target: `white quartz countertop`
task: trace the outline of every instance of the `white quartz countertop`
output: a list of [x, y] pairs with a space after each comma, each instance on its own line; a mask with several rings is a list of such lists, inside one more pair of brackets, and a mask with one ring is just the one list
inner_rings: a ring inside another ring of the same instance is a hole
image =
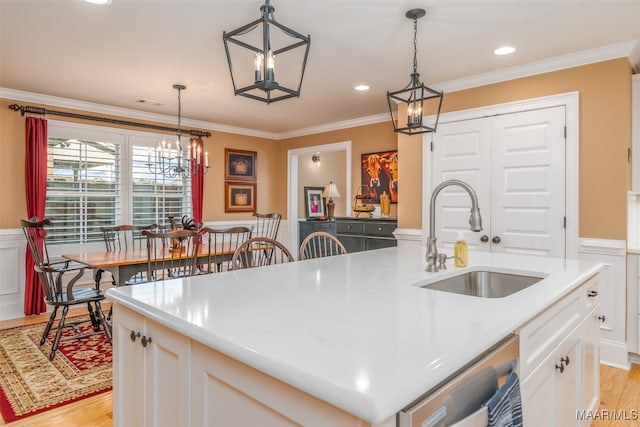
[[[369, 422], [382, 422], [507, 336], [595, 273], [601, 265], [592, 262], [513, 255], [469, 252], [469, 267], [462, 269], [453, 268], [437, 273], [425, 273], [425, 247], [402, 246], [328, 258], [110, 289], [106, 297], [147, 317]], [[480, 298], [421, 288], [416, 286], [483, 266], [546, 275], [545, 279], [522, 291], [504, 298]]]

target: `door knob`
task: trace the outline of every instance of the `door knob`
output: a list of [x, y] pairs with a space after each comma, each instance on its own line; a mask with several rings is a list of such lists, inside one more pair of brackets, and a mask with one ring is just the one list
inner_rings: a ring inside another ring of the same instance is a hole
[[483, 235], [482, 237], [481, 235], [480, 241], [484, 243], [488, 242], [489, 238], [487, 235]]
[[499, 236], [495, 236], [492, 238], [492, 242], [496, 244], [499, 244], [501, 240]]

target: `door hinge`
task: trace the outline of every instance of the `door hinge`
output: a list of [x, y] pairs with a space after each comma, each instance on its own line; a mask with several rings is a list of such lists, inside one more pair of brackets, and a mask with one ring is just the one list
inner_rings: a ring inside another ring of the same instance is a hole
[[567, 136], [567, 126], [564, 126], [564, 137], [566, 140]]
[[566, 230], [567, 226], [567, 220], [566, 215], [563, 219], [563, 226]]
[[432, 140], [430, 143], [430, 151], [433, 152], [434, 150], [434, 144]]

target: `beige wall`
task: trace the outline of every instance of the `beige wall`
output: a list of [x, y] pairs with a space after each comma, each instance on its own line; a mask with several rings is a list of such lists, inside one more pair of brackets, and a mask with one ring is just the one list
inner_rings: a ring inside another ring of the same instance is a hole
[[[361, 176], [360, 155], [364, 153], [393, 150], [397, 149], [397, 138], [390, 121], [381, 123], [306, 136], [288, 139], [280, 141], [285, 158], [287, 150], [311, 146], [351, 141], [352, 145], [352, 157], [351, 161], [352, 173], [352, 195], [355, 195], [356, 189], [361, 183]], [[352, 200], [347, 201], [343, 197], [340, 201], [336, 200], [336, 216], [340, 215], [339, 203], [352, 203]], [[391, 205], [391, 216], [396, 216], [399, 208], [395, 203]], [[398, 194], [399, 206], [405, 188], [401, 186]], [[400, 174], [403, 166], [399, 166]]]
[[335, 183], [339, 192], [342, 197], [333, 199], [335, 205], [334, 216], [344, 216], [346, 213], [346, 207], [347, 203], [344, 198], [346, 181], [346, 151], [326, 152], [322, 151], [319, 153], [321, 159], [319, 168], [312, 161], [312, 157], [316, 153], [299, 154], [298, 161], [298, 218], [306, 218], [306, 213], [304, 191], [304, 186], [319, 187], [323, 187], [331, 181]]
[[[224, 214], [224, 148], [232, 148], [257, 151], [257, 207], [259, 212], [276, 212], [286, 213], [286, 156], [283, 157], [277, 142], [272, 140], [219, 132], [212, 132], [212, 136], [204, 139], [205, 149], [209, 151], [211, 169], [205, 176], [203, 217], [205, 221], [247, 219], [251, 217], [251, 213]], [[20, 219], [26, 218], [26, 206], [24, 176], [25, 118], [18, 113], [8, 109], [9, 104], [22, 103], [0, 98], [0, 228], [18, 228]], [[115, 126], [96, 122], [50, 116], [50, 120], [61, 120], [105, 126]], [[83, 112], [54, 107], [59, 111]], [[52, 108], [47, 106], [29, 103], [31, 105]], [[97, 116], [106, 117], [105, 115], [90, 113]]]
[[[631, 146], [631, 66], [626, 58], [614, 60], [446, 94], [443, 103], [443, 112], [448, 112], [562, 93], [579, 91], [579, 185], [580, 237], [626, 240], [626, 191], [631, 188], [631, 166], [627, 159], [627, 151]], [[422, 157], [422, 149], [419, 136], [407, 137], [402, 135], [398, 144], [401, 163], [399, 180], [402, 184], [402, 196], [399, 214], [399, 226], [405, 228], [421, 228], [421, 210], [419, 205], [407, 206], [402, 203], [406, 200], [420, 200], [422, 196], [421, 181], [409, 178], [418, 174], [422, 166], [416, 161]]]
[[[631, 188], [631, 167], [627, 160], [627, 151], [631, 146], [631, 68], [626, 58], [614, 60], [446, 94], [443, 103], [443, 111], [448, 112], [574, 91], [579, 91], [580, 145], [579, 149], [580, 163], [580, 237], [626, 240], [626, 191]], [[390, 122], [369, 125], [277, 141], [217, 132], [210, 138], [205, 138], [205, 146], [209, 151], [212, 170], [205, 178], [205, 193], [204, 220], [247, 219], [251, 214], [224, 214], [224, 183], [223, 160], [225, 147], [258, 151], [258, 211], [263, 212], [277, 211], [286, 214], [287, 150], [297, 148], [347, 141], [352, 141], [352, 192], [360, 182], [360, 153], [398, 149], [400, 162], [399, 173], [400, 188], [398, 205], [392, 205], [392, 215], [398, 214], [400, 228], [421, 228], [422, 183], [422, 136], [395, 135]], [[24, 118], [7, 108], [11, 101], [0, 100], [0, 228], [18, 228], [20, 218], [25, 217], [24, 174]]]

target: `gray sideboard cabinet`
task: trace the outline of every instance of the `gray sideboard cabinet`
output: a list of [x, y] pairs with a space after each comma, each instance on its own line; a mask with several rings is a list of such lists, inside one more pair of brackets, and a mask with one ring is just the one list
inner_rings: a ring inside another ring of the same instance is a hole
[[299, 222], [299, 246], [301, 245], [303, 240], [310, 234], [314, 232], [321, 231], [329, 233], [335, 236], [336, 234], [336, 221], [307, 221], [303, 220]]
[[348, 253], [398, 246], [393, 232], [397, 229], [397, 219], [393, 218], [365, 218], [341, 217], [335, 219], [337, 230], [337, 237], [345, 247]]

